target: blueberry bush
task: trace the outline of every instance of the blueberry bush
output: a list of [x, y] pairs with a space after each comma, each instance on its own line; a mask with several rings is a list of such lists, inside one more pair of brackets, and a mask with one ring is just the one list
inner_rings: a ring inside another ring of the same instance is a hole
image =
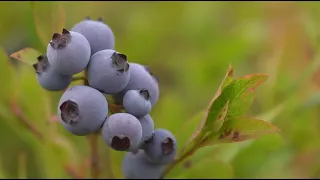
[[[164, 178], [227, 178], [284, 177], [317, 177], [320, 171], [314, 159], [319, 157], [317, 153], [319, 143], [314, 142], [314, 137], [318, 137], [316, 115], [308, 112], [318, 104], [318, 97], [315, 91], [319, 61], [316, 54], [316, 23], [312, 21], [312, 8], [311, 4], [285, 3], [236, 3], [229, 5], [225, 2], [152, 2], [128, 2], [123, 6], [118, 2], [82, 2], [78, 4], [70, 2], [24, 2], [22, 6], [3, 2], [4, 6], [15, 6], [26, 14], [29, 24], [25, 24], [27, 35], [18, 35], [19, 46], [9, 40], [0, 52], [0, 79], [4, 84], [0, 98], [0, 114], [3, 133], [0, 140], [5, 146], [0, 152], [0, 175], [4, 178]], [[296, 8], [302, 11], [310, 8], [309, 14], [297, 13]], [[302, 124], [300, 119], [308, 119], [308, 125]], [[304, 18], [309, 21], [298, 20], [292, 17]], [[312, 84], [314, 88], [301, 88]], [[292, 13], [290, 17], [282, 12]]]

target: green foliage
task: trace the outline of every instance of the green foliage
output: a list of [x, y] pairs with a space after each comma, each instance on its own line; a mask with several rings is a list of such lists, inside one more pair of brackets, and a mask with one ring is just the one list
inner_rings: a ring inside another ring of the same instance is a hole
[[[121, 171], [121, 163], [124, 153], [112, 151], [100, 139], [70, 136], [57, 122], [56, 107], [62, 92], [47, 92], [37, 84], [32, 64], [36, 62], [39, 55], [43, 53], [54, 32], [61, 32], [62, 28], [69, 29], [86, 16], [101, 17], [110, 25], [116, 36], [116, 49], [125, 53], [132, 61], [148, 64], [160, 80], [161, 97], [151, 114], [157, 127], [167, 128], [174, 133], [178, 141], [179, 154], [174, 162], [168, 166], [165, 177], [172, 178], [254, 178], [258, 177], [273, 178], [319, 178], [319, 153], [320, 143], [318, 102], [318, 73], [320, 56], [317, 52], [318, 12], [313, 3], [261, 3], [187, 2], [156, 2], [123, 3], [113, 2], [29, 2], [23, 3], [3, 2], [0, 8], [4, 20], [0, 38], [3, 50], [0, 51], [0, 79], [2, 83], [0, 98], [0, 143], [5, 144], [0, 150], [0, 178], [85, 178], [92, 177], [109, 178], [123, 178]], [[230, 65], [224, 78], [221, 77], [229, 63], [233, 65], [239, 74], [253, 74], [237, 77]], [[98, 155], [100, 168], [93, 167], [92, 161]], [[268, 76], [257, 72], [262, 72], [270, 75], [268, 81], [261, 88], [255, 89], [267, 80]], [[15, 60], [9, 61], [7, 50]], [[265, 136], [261, 136], [278, 132], [281, 128], [281, 133]], [[75, 80], [72, 85], [84, 83]], [[82, 77], [84, 73], [79, 73], [75, 77]], [[213, 91], [219, 87], [212, 99]]]
[[[167, 173], [172, 168], [189, 156], [194, 154], [201, 147], [223, 143], [239, 142], [252, 139], [260, 136], [266, 134], [274, 133], [279, 131], [278, 127], [267, 122], [253, 118], [241, 117], [247, 108], [249, 104], [248, 102], [252, 102], [252, 95], [257, 87], [267, 79], [268, 75], [258, 74], [248, 75], [238, 78], [233, 78], [233, 68], [230, 66], [216, 94], [211, 102], [205, 115], [197, 131], [193, 135], [182, 152], [172, 164], [172, 165], [168, 167]], [[245, 99], [249, 96], [249, 100]]]

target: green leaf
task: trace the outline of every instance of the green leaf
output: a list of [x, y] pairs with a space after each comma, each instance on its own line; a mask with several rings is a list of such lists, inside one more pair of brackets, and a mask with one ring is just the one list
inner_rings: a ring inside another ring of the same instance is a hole
[[229, 108], [228, 115], [227, 115], [228, 117], [237, 116], [241, 116], [247, 112], [252, 104], [254, 100], [255, 96], [254, 92], [248, 92], [250, 93], [245, 93], [237, 99], [233, 101]]
[[216, 119], [214, 122], [210, 121], [206, 121], [205, 126], [205, 128], [208, 128], [208, 131], [211, 132], [218, 132], [222, 126], [224, 122], [226, 116], [228, 112], [229, 104], [229, 99], [222, 108], [218, 110], [210, 109], [211, 110], [207, 115], [207, 120]]
[[[228, 101], [230, 101], [230, 107], [235, 107], [231, 105], [234, 104], [232, 103], [243, 100], [242, 95], [248, 93], [253, 93], [256, 87], [257, 87], [268, 78], [268, 75], [262, 74], [252, 74], [254, 75], [249, 75], [239, 78], [235, 79], [226, 87], [225, 88], [221, 94], [212, 105], [211, 107], [212, 109], [216, 109], [220, 108]], [[229, 108], [231, 112], [232, 112], [232, 108]], [[236, 107], [237, 108], [241, 108], [241, 105], [240, 107]]]
[[[221, 124], [222, 118], [224, 119], [224, 116], [221, 116], [219, 119], [219, 115], [222, 115], [224, 111], [228, 109], [228, 107], [229, 103], [225, 102], [225, 104], [219, 108], [213, 108], [213, 104], [214, 104], [216, 99], [220, 96], [225, 87], [232, 83], [233, 71], [233, 69], [231, 65], [229, 65], [227, 72], [214, 97], [210, 103], [209, 107], [203, 119], [200, 124], [199, 128], [197, 130], [192, 136], [190, 140], [190, 141], [196, 138], [202, 131], [204, 127], [211, 125], [209, 124]], [[218, 126], [217, 128], [215, 128], [215, 130], [219, 130]], [[218, 122], [218, 123], [216, 122], [219, 121], [221, 122]]]
[[[176, 134], [177, 143], [178, 142], [187, 142], [190, 137], [194, 131], [195, 132], [197, 129], [197, 125], [199, 125], [199, 124], [206, 113], [205, 111], [200, 111], [199, 113], [195, 114], [192, 118], [188, 119], [187, 120], [179, 129], [175, 134]], [[182, 143], [178, 143], [177, 145], [179, 150], [181, 149], [184, 144]]]
[[218, 132], [222, 125], [223, 125], [224, 119], [227, 113], [229, 103], [227, 100], [222, 106], [217, 108], [213, 108], [216, 99], [219, 98], [224, 89], [229, 86], [232, 82], [233, 74], [233, 69], [231, 65], [229, 65], [227, 72], [216, 93], [210, 104], [204, 117], [197, 129], [192, 135], [187, 144], [182, 151], [181, 158], [185, 153], [196, 150], [199, 143], [201, 143], [204, 137], [208, 136], [212, 132]]
[[255, 89], [268, 78], [268, 75], [262, 74], [253, 74], [234, 79], [233, 77], [233, 68], [230, 66], [217, 92], [211, 102], [204, 118], [201, 122], [199, 128], [195, 131], [185, 147], [182, 150], [178, 157], [166, 170], [165, 174], [169, 171], [171, 167], [176, 165], [195, 153], [198, 149], [202, 147], [224, 142], [237, 142], [255, 138], [261, 135], [276, 132], [279, 130], [277, 127], [264, 121], [258, 120], [252, 122], [253, 119], [247, 118], [243, 123], [241, 117], [238, 124], [237, 117], [229, 116], [229, 114], [238, 115], [244, 113], [249, 107], [253, 101]]
[[226, 94], [230, 94], [230, 99], [231, 101], [227, 117], [234, 116], [242, 116], [250, 107], [254, 99], [255, 95], [255, 89], [261, 84], [267, 80], [268, 76], [269, 75], [263, 74], [250, 74], [252, 75], [248, 75], [238, 78], [234, 79], [233, 83], [232, 81], [232, 86], [227, 89], [226, 87]]
[[[242, 112], [250, 105], [250, 98], [244, 100], [244, 98], [249, 97], [248, 94], [253, 94], [255, 88], [267, 79], [268, 75], [260, 74], [255, 74], [251, 75], [248, 75], [235, 79], [225, 87], [220, 95], [214, 100], [210, 106], [209, 110], [205, 119], [205, 126], [201, 128], [202, 129], [198, 132], [199, 136], [193, 140], [197, 142], [201, 141], [203, 144], [204, 139], [210, 139], [217, 134], [214, 133], [220, 130], [221, 125], [221, 121], [223, 124], [226, 115], [226, 111], [235, 112], [237, 113]], [[217, 127], [210, 126], [210, 121], [217, 125]], [[229, 105], [236, 110], [229, 108], [228, 109]], [[234, 106], [233, 103], [235, 102], [237, 103]], [[220, 125], [219, 123], [220, 120]]]
[[34, 65], [32, 64], [37, 63], [37, 59], [41, 54], [40, 52], [32, 48], [25, 48], [23, 49], [22, 49], [10, 55], [10, 57], [11, 57], [17, 60], [27, 64], [30, 65]]
[[275, 133], [280, 131], [280, 129], [276, 126], [268, 122], [261, 120], [252, 118], [240, 117], [232, 117], [225, 122], [218, 135], [212, 136], [205, 140], [203, 142], [201, 146], [207, 146], [215, 144], [224, 143], [226, 143], [239, 142], [256, 138], [261, 136], [262, 135], [270, 134]]
[[61, 33], [63, 28], [65, 28], [66, 22], [66, 16], [64, 8], [62, 4], [62, 2], [57, 2], [51, 1], [53, 2], [33, 2], [32, 5], [34, 20], [37, 33], [40, 39], [45, 46], [47, 46], [52, 37], [54, 33]]

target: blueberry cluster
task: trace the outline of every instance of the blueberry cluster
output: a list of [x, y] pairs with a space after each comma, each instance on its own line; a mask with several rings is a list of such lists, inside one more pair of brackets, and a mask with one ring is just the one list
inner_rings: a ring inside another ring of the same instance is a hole
[[[36, 72], [36, 76], [39, 83], [44, 89], [51, 91], [58, 91], [65, 90], [58, 104], [58, 116], [63, 127], [69, 132], [78, 136], [83, 136], [98, 132], [100, 129], [102, 137], [106, 144], [111, 148], [118, 151], [126, 151], [127, 153], [123, 161], [122, 168], [123, 173], [126, 178], [160, 178], [162, 172], [167, 164], [173, 160], [176, 154], [177, 144], [175, 137], [172, 133], [164, 129], [158, 129], [154, 130], [154, 123], [152, 118], [149, 114], [159, 98], [159, 90], [158, 81], [155, 76], [151, 73], [148, 67], [137, 63], [128, 62], [127, 56], [114, 50], [115, 39], [112, 30], [99, 18], [97, 21], [87, 18], [74, 26], [70, 31], [63, 29], [62, 33], [55, 33], [47, 46], [46, 54], [38, 57], [38, 62], [33, 65]], [[86, 81], [85, 85], [76, 85], [69, 88], [73, 75], [86, 71]], [[109, 115], [108, 102], [105, 95], [112, 97], [117, 104], [123, 107], [121, 112]]]

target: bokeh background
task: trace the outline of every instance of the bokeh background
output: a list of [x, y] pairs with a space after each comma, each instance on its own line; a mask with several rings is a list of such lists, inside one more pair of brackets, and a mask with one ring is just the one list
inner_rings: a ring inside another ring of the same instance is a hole
[[[8, 2], [0, 2], [0, 42], [2, 50], [0, 57], [0, 178], [67, 178], [90, 177], [89, 169], [90, 145], [87, 138], [73, 136], [66, 132], [54, 117], [61, 92], [46, 92], [37, 83], [33, 69], [30, 65], [19, 63], [7, 56], [14, 52], [29, 46], [44, 53], [53, 31], [61, 32], [60, 25], [64, 23], [67, 29], [90, 15], [94, 20], [101, 16], [112, 29], [116, 38], [116, 50], [127, 55], [129, 61], [147, 64], [160, 81], [161, 96], [151, 113], [157, 128], [166, 128], [173, 132], [178, 140], [179, 147], [182, 147], [201, 119], [199, 115], [208, 105], [219, 85], [230, 63], [234, 66], [236, 76], [257, 73], [266, 73], [270, 75], [268, 81], [257, 89], [257, 94], [253, 105], [247, 115], [264, 119], [273, 123], [282, 129], [279, 133], [240, 143], [218, 145], [201, 149], [192, 157], [171, 171], [168, 177], [183, 178], [320, 178], [320, 96], [319, 92], [320, 80], [320, 53], [319, 48], [320, 36], [320, 2], [193, 2]], [[99, 146], [100, 178], [122, 178], [121, 163], [124, 153], [110, 150], [99, 138]], [[26, 119], [33, 127], [26, 128]]]

